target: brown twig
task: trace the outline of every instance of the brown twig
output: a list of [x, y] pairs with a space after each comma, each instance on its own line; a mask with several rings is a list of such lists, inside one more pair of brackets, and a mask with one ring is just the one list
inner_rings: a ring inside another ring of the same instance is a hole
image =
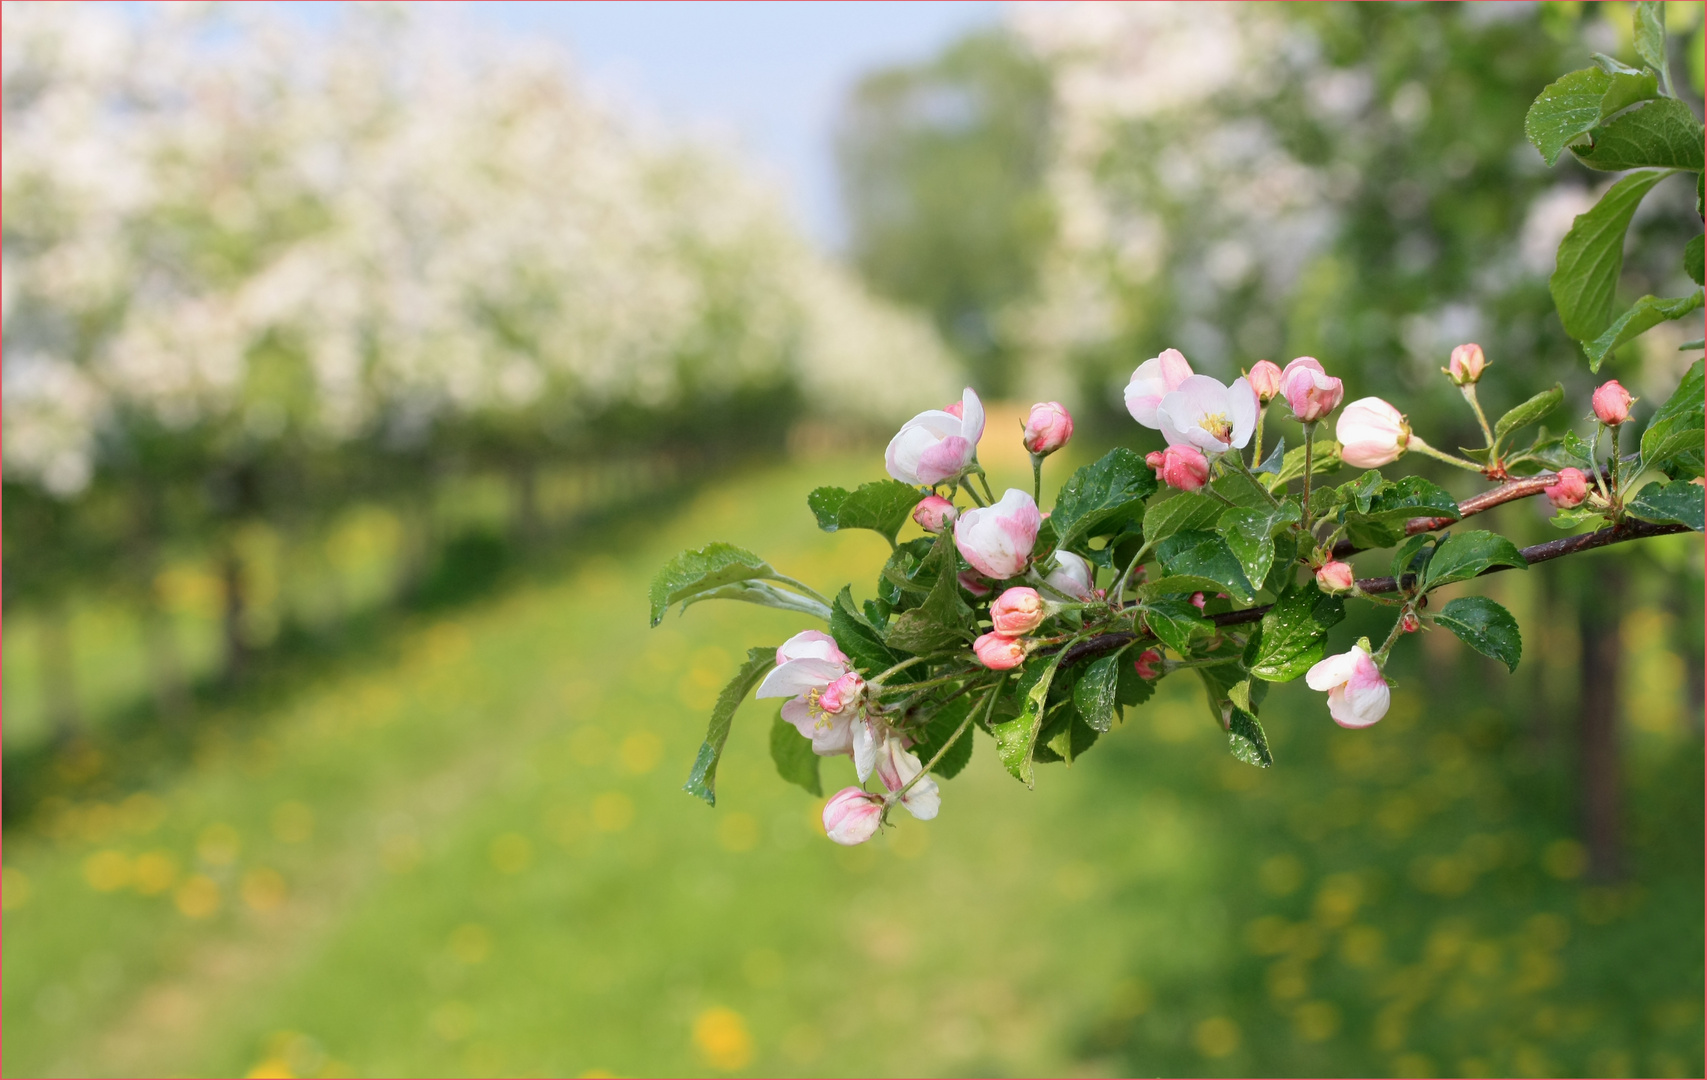
[[[1410, 519], [1404, 527], [1404, 534], [1408, 536], [1444, 528], [1464, 519], [1489, 510], [1497, 506], [1541, 493], [1544, 488], [1557, 482], [1558, 473], [1550, 472], [1507, 482], [1460, 502], [1458, 518], [1438, 517], [1422, 517]], [[1334, 558], [1343, 558], [1363, 550], [1347, 540], [1342, 540], [1333, 547]], [[1609, 475], [1609, 470], [1602, 466], [1601, 473]]]
[[[1687, 526], [1675, 524], [1657, 524], [1631, 519], [1611, 527], [1545, 542], [1521, 549], [1528, 566], [1584, 551], [1648, 537], [1692, 531]], [[1071, 647], [1062, 659], [1062, 666], [1069, 666], [1086, 657], [1106, 655], [1142, 638], [1134, 632], [1120, 631], [1089, 639]], [[1259, 621], [1273, 605], [1260, 606], [1220, 613], [1208, 617], [1218, 628]], [[1356, 586], [1365, 594], [1393, 593], [1399, 590], [1399, 583], [1392, 577], [1358, 579]], [[1508, 488], [1530, 483], [1541, 478], [1526, 478], [1485, 494], [1492, 496]], [[1502, 572], [1512, 567], [1495, 566], [1482, 571], [1481, 576]], [[1489, 503], [1478, 508], [1483, 509], [1498, 503]], [[1504, 501], [1521, 496], [1509, 496]]]

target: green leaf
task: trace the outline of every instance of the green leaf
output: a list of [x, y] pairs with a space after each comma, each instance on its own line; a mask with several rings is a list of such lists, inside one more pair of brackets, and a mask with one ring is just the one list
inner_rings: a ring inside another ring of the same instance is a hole
[[1637, 55], [1657, 73], [1666, 77], [1669, 85], [1665, 40], [1665, 21], [1664, 4], [1655, 0], [1641, 0], [1635, 5], [1634, 24], [1634, 43]]
[[990, 725], [996, 740], [998, 755], [1007, 771], [1030, 787], [1034, 784], [1032, 762], [1033, 752], [1054, 675], [1067, 648], [1063, 647], [1034, 667], [1030, 663], [1019, 681], [1023, 704], [1020, 713], [1013, 719]]
[[1117, 666], [1118, 679], [1117, 684], [1117, 703], [1123, 707], [1134, 707], [1149, 699], [1154, 693], [1155, 681], [1144, 679], [1138, 675], [1136, 668], [1136, 654], [1129, 653], [1122, 655]]
[[1167, 600], [1144, 604], [1142, 609], [1143, 623], [1158, 640], [1183, 656], [1189, 654], [1191, 637], [1195, 633], [1211, 633], [1215, 624], [1203, 616], [1195, 606], [1184, 600]]
[[1566, 332], [1577, 341], [1589, 341], [1599, 336], [1611, 323], [1614, 294], [1623, 263], [1624, 238], [1633, 213], [1650, 189], [1671, 173], [1657, 170], [1634, 173], [1619, 180], [1589, 211], [1576, 217], [1573, 226], [1559, 246], [1555, 270], [1550, 279], [1550, 289]]
[[898, 615], [888, 630], [887, 641], [890, 646], [919, 656], [934, 656], [959, 650], [969, 642], [973, 613], [962, 597], [957, 574], [958, 563], [952, 532], [946, 529], [937, 539], [930, 554], [921, 565], [919, 574], [934, 573], [934, 582], [929, 593], [919, 605]]
[[1209, 483], [1209, 487], [1235, 506], [1246, 507], [1267, 507], [1273, 505], [1271, 497], [1258, 481], [1240, 471], [1231, 471]]
[[1158, 544], [1179, 532], [1207, 528], [1217, 521], [1222, 510], [1222, 504], [1204, 494], [1193, 492], [1183, 492], [1168, 498], [1151, 502], [1145, 510], [1143, 529], [1146, 542], [1152, 545]]
[[1142, 516], [1144, 501], [1157, 491], [1156, 477], [1140, 456], [1130, 449], [1118, 447], [1096, 462], [1076, 470], [1061, 490], [1050, 517], [1056, 533], [1058, 548], [1068, 549], [1086, 538], [1117, 530], [1126, 520]]
[[1197, 530], [1188, 530], [1174, 535], [1157, 545], [1157, 555], [1170, 577], [1190, 577], [1206, 581], [1217, 591], [1225, 591], [1238, 600], [1248, 603], [1255, 599], [1255, 591], [1225, 539], [1216, 533]]
[[808, 504], [816, 516], [820, 528], [828, 533], [851, 528], [867, 529], [877, 532], [892, 544], [923, 496], [919, 489], [895, 480], [883, 480], [862, 485], [851, 493], [839, 487], [819, 487], [808, 496]]
[[1398, 542], [1403, 536], [1405, 524], [1416, 518], [1445, 518], [1456, 521], [1460, 516], [1457, 504], [1448, 491], [1421, 477], [1407, 476], [1388, 486], [1368, 501], [1368, 512], [1362, 513], [1348, 511], [1345, 515], [1349, 538], [1361, 548], [1385, 547]]
[[1686, 271], [1694, 282], [1698, 285], [1704, 285], [1703, 249], [1704, 239], [1703, 235], [1698, 234], [1687, 243], [1684, 254], [1684, 264]]
[[1566, 145], [1594, 128], [1602, 119], [1601, 104], [1614, 78], [1603, 70], [1586, 68], [1568, 73], [1544, 88], [1531, 105], [1525, 118], [1525, 135], [1537, 149], [1549, 167], [1553, 166]]
[[690, 595], [681, 602], [681, 610], [700, 602], [721, 599], [743, 601], [769, 607], [812, 615], [822, 619], [828, 619], [830, 609], [820, 601], [781, 589], [765, 581], [742, 581]]
[[1513, 432], [1542, 419], [1557, 409], [1562, 402], [1564, 394], [1562, 386], [1557, 383], [1552, 388], [1538, 393], [1505, 413], [1496, 421], [1494, 429], [1496, 451], [1505, 441], [1507, 436]]
[[1289, 588], [1264, 615], [1251, 653], [1250, 673], [1263, 681], [1286, 682], [1295, 679], [1324, 656], [1326, 631], [1344, 618], [1344, 605], [1340, 597], [1323, 594], [1312, 577], [1302, 585]]
[[1449, 535], [1440, 542], [1427, 568], [1424, 592], [1447, 584], [1470, 579], [1495, 566], [1528, 567], [1524, 556], [1507, 538], [1485, 530], [1475, 530]]
[[1558, 529], [1569, 531], [1591, 522], [1598, 524], [1606, 519], [1602, 512], [1586, 506], [1575, 508], [1558, 510], [1549, 520], [1549, 524]]
[[1286, 453], [1286, 445], [1284, 436], [1277, 439], [1275, 447], [1259, 466], [1253, 471], [1257, 474], [1271, 474], [1278, 475], [1283, 467]]
[[[1313, 475], [1331, 474], [1341, 467], [1338, 442], [1330, 439], [1316, 441], [1313, 448], [1312, 471]], [[1305, 451], [1303, 445], [1287, 451], [1280, 471], [1268, 484], [1272, 491], [1284, 484], [1303, 476]]]
[[1608, 58], [1596, 57], [1618, 65], [1612, 70], [1583, 69], [1567, 74], [1544, 89], [1531, 106], [1526, 117], [1524, 132], [1549, 166], [1553, 166], [1566, 145], [1593, 130], [1601, 121], [1638, 102], [1653, 99], [1658, 91], [1655, 75], [1626, 67]]
[[[981, 695], [963, 695], [940, 708], [916, 737], [917, 742], [913, 749], [923, 762], [929, 762], [955, 734], [971, 709], [983, 700]], [[973, 749], [973, 725], [968, 725], [943, 755], [933, 770], [933, 776], [946, 780], [958, 775], [970, 761]]]
[[1586, 146], [1571, 146], [1572, 152], [1582, 164], [1600, 171], [1621, 171], [1640, 168], [1662, 168], [1700, 171], [1703, 167], [1703, 126], [1686, 104], [1676, 99], [1661, 98], [1624, 112], [1604, 122], [1590, 132], [1590, 143]]
[[[888, 669], [906, 658], [888, 647], [876, 625], [854, 604], [849, 587], [844, 586], [834, 602], [829, 622], [829, 632], [836, 641], [838, 648], [861, 670], [869, 677]], [[909, 673], [903, 672], [896, 678], [903, 681]]]
[[770, 736], [770, 753], [779, 774], [784, 780], [799, 786], [812, 795], [821, 796], [820, 759], [813, 750], [811, 740], [802, 736], [800, 732], [779, 715], [774, 719]]
[[698, 593], [740, 581], [778, 576], [768, 563], [753, 553], [726, 543], [714, 542], [699, 550], [683, 552], [667, 563], [650, 585], [651, 626], [656, 627], [672, 604]]
[[776, 647], [750, 649], [747, 659], [735, 677], [722, 690], [714, 706], [706, 738], [699, 751], [684, 790], [715, 806], [715, 776], [736, 709], [775, 664]]
[[1671, 396], [1652, 417], [1642, 435], [1640, 447], [1642, 468], [1663, 470], [1669, 461], [1682, 455], [1697, 454], [1703, 449], [1704, 395], [1707, 391], [1707, 381], [1702, 360], [1696, 360]]
[[1265, 502], [1261, 507], [1235, 507], [1225, 510], [1219, 518], [1217, 529], [1236, 558], [1248, 581], [1261, 582], [1265, 580], [1273, 563], [1275, 554], [1274, 532], [1287, 523], [1298, 521], [1301, 515], [1296, 504], [1289, 501], [1278, 507]]
[[1120, 652], [1100, 659], [1088, 664], [1072, 690], [1074, 705], [1086, 724], [1096, 732], [1105, 733], [1111, 729], [1118, 696]]
[[1397, 579], [1402, 579], [1407, 575], [1422, 575], [1432, 553], [1432, 546], [1439, 539], [1434, 534], [1425, 532], [1408, 537], [1398, 545], [1391, 560], [1390, 573]]
[[1591, 371], [1597, 371], [1604, 358], [1615, 349], [1661, 323], [1683, 317], [1703, 306], [1703, 291], [1697, 290], [1689, 296], [1678, 298], [1659, 298], [1646, 294], [1619, 317], [1595, 340], [1584, 345], [1584, 350], [1590, 361]]
[[1512, 672], [1518, 666], [1522, 650], [1521, 634], [1516, 620], [1503, 606], [1485, 596], [1457, 597], [1445, 605], [1434, 618], [1476, 651], [1500, 661]]
[[1650, 522], [1682, 524], [1698, 532], [1704, 531], [1704, 496], [1707, 492], [1701, 485], [1688, 481], [1674, 481], [1666, 484], [1649, 484], [1641, 489], [1627, 507], [1629, 514]]
[[1239, 761], [1262, 768], [1267, 768], [1273, 765], [1273, 758], [1263, 729], [1254, 712], [1234, 704], [1228, 710], [1226, 722], [1230, 750]]

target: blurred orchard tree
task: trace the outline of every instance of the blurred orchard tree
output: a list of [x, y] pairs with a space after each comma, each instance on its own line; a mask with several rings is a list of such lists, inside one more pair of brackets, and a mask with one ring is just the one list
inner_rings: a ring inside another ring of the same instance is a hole
[[1051, 85], [1048, 67], [1007, 30], [993, 29], [972, 33], [924, 64], [885, 67], [862, 78], [845, 103], [836, 128], [836, 150], [853, 262], [879, 293], [923, 307], [964, 360], [973, 380], [993, 394], [1010, 391], [1020, 355], [1006, 311], [1034, 290], [1040, 262], [1054, 229], [1053, 212], [1042, 182], [1048, 164]]

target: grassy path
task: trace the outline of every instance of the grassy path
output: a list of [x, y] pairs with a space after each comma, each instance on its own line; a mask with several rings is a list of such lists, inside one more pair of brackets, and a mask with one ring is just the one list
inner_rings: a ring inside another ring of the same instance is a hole
[[[870, 1074], [1447, 1070], [1700, 1071], [1700, 775], [1681, 744], [1662, 793], [1637, 808], [1638, 827], [1694, 811], [1689, 830], [1653, 833], [1639, 853], [1651, 869], [1629, 889], [1582, 889], [1555, 815], [1529, 807], [1477, 740], [1495, 721], [1469, 708], [1459, 726], [1427, 731], [1402, 709], [1371, 733], [1337, 732], [1303, 694], [1270, 725], [1286, 768], [1260, 773], [1231, 761], [1183, 679], [1072, 770], [1044, 769], [1032, 794], [1005, 777], [982, 740], [966, 773], [945, 785], [942, 817], [926, 826], [908, 819], [875, 844], [843, 851], [817, 835], [817, 801], [775, 779], [766, 748], [770, 711], [750, 704], [738, 715], [715, 812], [678, 791], [713, 699], [748, 645], [775, 643], [802, 625], [797, 617], [741, 605], [705, 604], [651, 632], [644, 625], [644, 585], [664, 557], [714, 538], [747, 545], [821, 590], [866, 579], [885, 545], [873, 535], [820, 535], [802, 503], [812, 483], [870, 479], [866, 460], [747, 475], [659, 513], [657, 531], [621, 534], [568, 574], [523, 586], [411, 631], [371, 665], [325, 675], [264, 715], [216, 722], [191, 767], [157, 790], [114, 804], [60, 805], [6, 849], [5, 1051], [10, 1074], [669, 1074], [699, 1072]], [[849, 762], [826, 764], [827, 787], [852, 782]]]

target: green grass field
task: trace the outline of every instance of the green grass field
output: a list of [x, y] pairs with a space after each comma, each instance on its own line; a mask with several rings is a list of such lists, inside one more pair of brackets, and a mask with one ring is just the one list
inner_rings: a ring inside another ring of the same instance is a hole
[[[885, 543], [871, 534], [818, 534], [803, 501], [811, 485], [872, 479], [877, 463], [864, 458], [745, 474], [603, 536], [565, 570], [515, 577], [488, 598], [404, 625], [358, 660], [318, 668], [287, 696], [206, 716], [191, 761], [154, 770], [150, 788], [104, 801], [52, 802], [5, 835], [4, 1063], [8, 1074], [523, 1075], [734, 1073], [797, 1074], [1698, 1074], [1702, 1072], [1702, 744], [1671, 698], [1630, 731], [1630, 882], [1612, 888], [1584, 884], [1560, 739], [1518, 713], [1534, 682], [1444, 650], [1411, 650], [1390, 718], [1366, 732], [1340, 731], [1302, 684], [1277, 690], [1265, 711], [1279, 766], [1263, 773], [1232, 760], [1192, 684], [1179, 677], [1070, 770], [1044, 768], [1032, 793], [1001, 772], [985, 740], [929, 825], [904, 819], [869, 846], [840, 850], [820, 836], [817, 800], [775, 778], [766, 744], [774, 703], [749, 704], [738, 714], [713, 811], [680, 791], [712, 700], [748, 645], [775, 644], [802, 626], [797, 616], [741, 605], [701, 605], [648, 631], [644, 587], [669, 554], [717, 538], [745, 545], [825, 592], [849, 580], [866, 596]], [[853, 781], [848, 761], [826, 763], [827, 791]]]

